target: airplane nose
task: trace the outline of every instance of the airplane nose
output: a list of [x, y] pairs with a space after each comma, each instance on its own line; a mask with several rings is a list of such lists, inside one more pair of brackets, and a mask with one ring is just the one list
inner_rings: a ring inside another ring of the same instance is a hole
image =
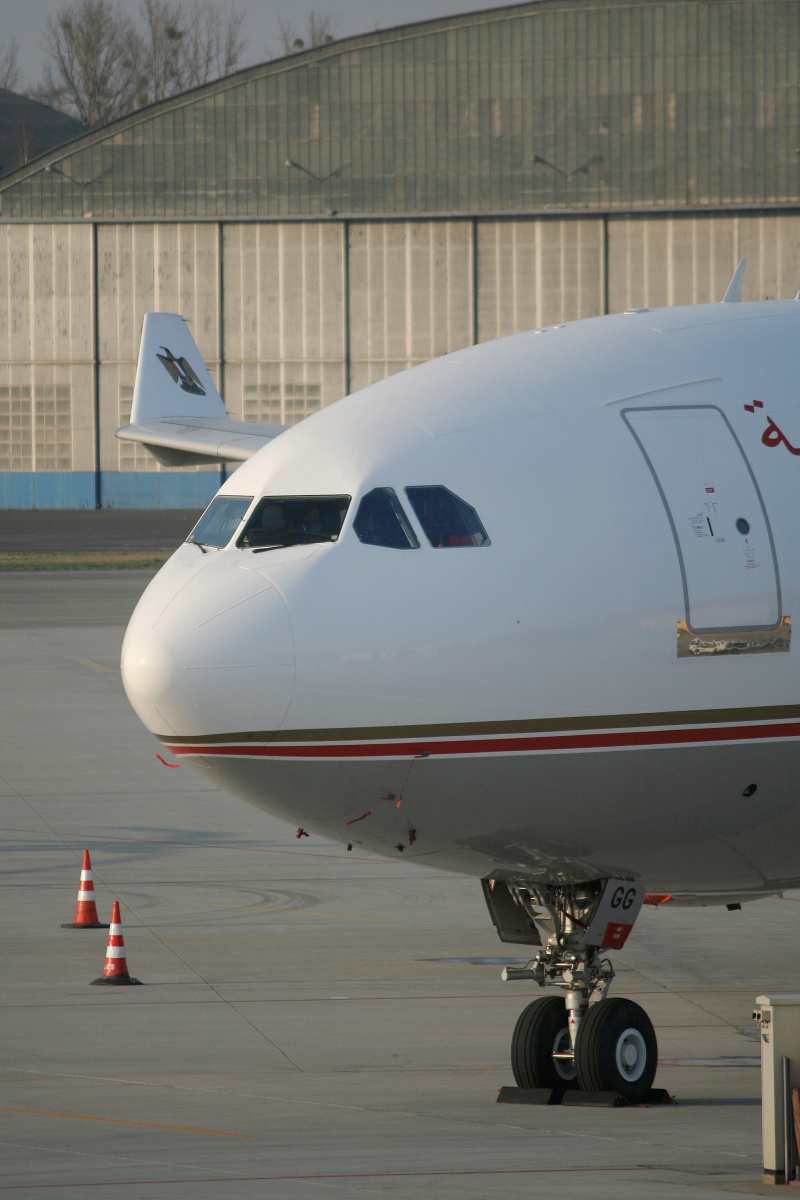
[[290, 621], [283, 599], [273, 585], [261, 575], [240, 569], [219, 555], [215, 559], [182, 578], [180, 571], [152, 581], [131, 617], [122, 646], [121, 665], [123, 683], [130, 703], [146, 727], [153, 733], [186, 736], [276, 730], [287, 712], [294, 685], [294, 644]]

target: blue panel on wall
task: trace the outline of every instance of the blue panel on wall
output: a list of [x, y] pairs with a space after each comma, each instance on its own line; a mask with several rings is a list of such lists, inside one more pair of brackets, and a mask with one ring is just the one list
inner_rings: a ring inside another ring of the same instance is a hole
[[90, 472], [0, 472], [0, 507], [32, 509], [93, 508], [95, 503], [94, 486], [94, 474]]
[[0, 477], [0, 499], [4, 508], [32, 508], [34, 495], [33, 482], [33, 474], [29, 472], [4, 472]]
[[[201, 509], [206, 507], [218, 489], [220, 480], [218, 471], [185, 473], [175, 472], [103, 472], [101, 478], [102, 507], [134, 509]], [[0, 472], [0, 508], [80, 509], [95, 507], [95, 478], [93, 472]]]

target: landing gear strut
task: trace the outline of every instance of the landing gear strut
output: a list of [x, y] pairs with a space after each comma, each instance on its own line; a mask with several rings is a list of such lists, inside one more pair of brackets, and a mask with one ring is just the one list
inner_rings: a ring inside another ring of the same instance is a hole
[[564, 989], [565, 997], [548, 996], [531, 1003], [519, 1017], [512, 1039], [512, 1067], [517, 1084], [526, 1088], [550, 1088], [561, 1094], [572, 1086], [588, 1091], [614, 1091], [633, 1103], [643, 1101], [651, 1090], [657, 1063], [657, 1043], [653, 1026], [644, 1010], [631, 1000], [606, 997], [615, 972], [603, 950], [623, 947], [644, 900], [644, 886], [620, 880], [601, 880], [582, 885], [561, 885], [554, 887], [484, 879], [484, 894], [500, 940], [540, 946], [536, 955], [525, 968], [506, 967], [502, 974], [504, 980], [527, 980]]

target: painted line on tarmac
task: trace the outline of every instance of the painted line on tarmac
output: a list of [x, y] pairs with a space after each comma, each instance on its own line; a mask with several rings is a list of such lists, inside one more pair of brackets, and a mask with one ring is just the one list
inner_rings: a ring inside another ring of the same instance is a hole
[[[297, 1072], [284, 1067], [249, 1071], [216, 1069], [192, 1071], [169, 1070], [119, 1074], [110, 1076], [97, 1074], [55, 1073], [20, 1067], [0, 1067], [0, 1071], [16, 1072], [21, 1078], [7, 1078], [2, 1081], [7, 1085], [74, 1080], [130, 1083], [137, 1086], [158, 1088], [162, 1086], [160, 1079], [186, 1078], [192, 1080], [225, 1079], [296, 1078]], [[505, 1062], [492, 1066], [461, 1067], [457, 1066], [407, 1067], [394, 1066], [388, 1067], [378, 1066], [354, 1068], [351, 1074], [386, 1074], [389, 1070], [393, 1074], [469, 1074], [507, 1072]], [[303, 1070], [303, 1076], [316, 1076], [327, 1077], [342, 1073], [335, 1068]]]
[[[339, 1002], [344, 999], [351, 1003], [451, 1001], [519, 1001], [519, 994], [498, 991], [497, 993], [481, 994], [472, 993], [425, 995], [371, 995], [344, 997], [271, 997], [228, 999], [137, 999], [126, 1000], [110, 996], [106, 999], [68, 1002], [0, 1004], [0, 1011], [22, 1009], [44, 1009], [56, 1007], [81, 1008], [115, 1006], [208, 1005], [231, 1004], [241, 1005], [308, 1004]], [[630, 992], [631, 996], [660, 996], [675, 999], [690, 996], [721, 993], [726, 994], [752, 994], [752, 988], [725, 989], [696, 989], [689, 991], [668, 992], [660, 990]], [[152, 983], [148, 987], [207, 986], [202, 984], [178, 984], [167, 982], [162, 984]], [[715, 1017], [715, 1028], [720, 1019]]]
[[401, 1179], [454, 1178], [553, 1175], [570, 1175], [588, 1173], [624, 1173], [653, 1172], [662, 1168], [646, 1166], [583, 1166], [579, 1167], [457, 1170], [433, 1170], [427, 1171], [296, 1174], [186, 1178], [87, 1181], [79, 1183], [11, 1184], [0, 1186], [0, 1191], [100, 1187], [108, 1189], [125, 1186], [141, 1187], [171, 1185], [232, 1183], [230, 1182], [325, 1181], [366, 1179], [386, 1180]]
[[[405, 996], [321, 997], [260, 998], [250, 999], [223, 999], [195, 1000], [175, 999], [153, 1000], [128, 1000], [112, 998], [77, 1002], [57, 1002], [53, 1003], [0, 1005], [0, 1011], [8, 1009], [27, 1009], [59, 1007], [79, 1008], [138, 1005], [142, 1006], [183, 1005], [214, 1005], [287, 1004], [340, 1003], [344, 999], [352, 1003], [368, 1003], [377, 1002], [479, 1000], [512, 1000], [518, 1003], [519, 995], [498, 994], [464, 994]], [[159, 986], [187, 986], [167, 983]], [[199, 988], [202, 984], [190, 984]], [[146, 986], [155, 987], [159, 984], [151, 984]]]
[[244, 1139], [251, 1139], [253, 1135], [174, 1125], [113, 1118], [26, 1108], [5, 1106], [0, 1106], [0, 1111], [73, 1119], [138, 1126], [168, 1130]]

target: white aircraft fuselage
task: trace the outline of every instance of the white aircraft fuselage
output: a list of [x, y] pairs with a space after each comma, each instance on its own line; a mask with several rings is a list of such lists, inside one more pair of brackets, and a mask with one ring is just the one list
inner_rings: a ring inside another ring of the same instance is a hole
[[[263, 497], [350, 497], [338, 539], [276, 548], [238, 546], [238, 532], [220, 549], [183, 544], [148, 586], [131, 619], [121, 655], [125, 688], [140, 719], [172, 753], [230, 791], [310, 831], [371, 850], [485, 878], [572, 883], [609, 877], [641, 881], [649, 891], [704, 902], [741, 899], [800, 884], [799, 681], [791, 635], [800, 585], [800, 303], [764, 302], [708, 305], [599, 317], [468, 348], [387, 379], [320, 411], [260, 449], [225, 482], [220, 495], [252, 498], [244, 521]], [[488, 536], [484, 544], [431, 545], [404, 489], [441, 485], [474, 508]], [[360, 500], [374, 488], [392, 488], [420, 545], [403, 549], [363, 543], [353, 530]]]

